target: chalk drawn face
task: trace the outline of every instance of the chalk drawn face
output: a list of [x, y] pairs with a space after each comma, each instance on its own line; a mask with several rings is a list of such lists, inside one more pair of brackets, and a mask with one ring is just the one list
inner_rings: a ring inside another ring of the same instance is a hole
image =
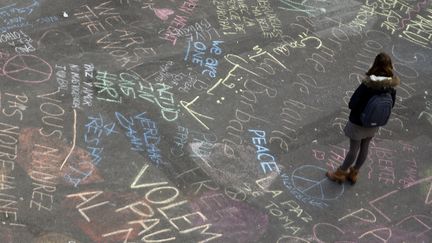
[[40, 50], [48, 49], [53, 51], [50, 54], [54, 61], [58, 58], [67, 57], [73, 57], [78, 58], [82, 57], [84, 52], [80, 45], [76, 42], [73, 36], [66, 32], [59, 29], [49, 29], [41, 35], [41, 36], [37, 41], [37, 49]]

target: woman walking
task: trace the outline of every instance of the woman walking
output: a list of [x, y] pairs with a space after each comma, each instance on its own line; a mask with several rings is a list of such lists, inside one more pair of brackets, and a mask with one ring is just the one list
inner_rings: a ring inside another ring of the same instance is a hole
[[[365, 78], [355, 91], [349, 102], [349, 107], [351, 110], [348, 121], [344, 129], [344, 133], [350, 140], [350, 148], [341, 166], [334, 172], [329, 171], [325, 175], [331, 180], [341, 183], [348, 179], [353, 185], [357, 180], [359, 170], [367, 158], [369, 144], [375, 134], [378, 130], [380, 125], [384, 125], [387, 121], [389, 117], [383, 118], [382, 114], [388, 113], [388, 117], [395, 103], [396, 93], [395, 87], [400, 84], [399, 78], [394, 75], [392, 62], [390, 56], [385, 53], [379, 53], [376, 57], [372, 66], [368, 71]], [[370, 122], [371, 116], [378, 116], [377, 120], [384, 120], [381, 122]], [[388, 96], [387, 104], [388, 108], [385, 109], [385, 100]], [[380, 111], [380, 109], [384, 109], [384, 112]], [[380, 102], [384, 105], [379, 106]], [[374, 111], [376, 113], [371, 115]]]

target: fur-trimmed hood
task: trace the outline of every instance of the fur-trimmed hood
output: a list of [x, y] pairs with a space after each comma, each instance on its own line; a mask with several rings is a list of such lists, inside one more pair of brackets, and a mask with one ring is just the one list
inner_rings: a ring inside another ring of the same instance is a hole
[[393, 88], [399, 85], [400, 83], [400, 81], [398, 77], [388, 77], [371, 75], [363, 79], [363, 82], [367, 87], [375, 89], [388, 88]]

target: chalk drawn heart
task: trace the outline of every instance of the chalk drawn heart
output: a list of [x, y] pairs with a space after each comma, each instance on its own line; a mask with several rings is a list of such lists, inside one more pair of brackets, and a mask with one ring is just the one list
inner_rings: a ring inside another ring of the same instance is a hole
[[155, 8], [153, 10], [157, 17], [158, 17], [162, 20], [164, 20], [164, 21], [168, 19], [169, 15], [171, 15], [175, 12], [173, 10], [164, 8], [163, 9], [159, 9]]

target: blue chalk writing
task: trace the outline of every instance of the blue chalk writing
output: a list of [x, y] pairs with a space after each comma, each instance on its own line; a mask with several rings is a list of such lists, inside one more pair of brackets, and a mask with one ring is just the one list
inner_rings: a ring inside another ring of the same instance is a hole
[[186, 62], [188, 60], [190, 51], [191, 43], [191, 42], [192, 41], [188, 40], [186, 51], [186, 53], [184, 59]]
[[[120, 126], [126, 129], [126, 135], [130, 140], [131, 146], [132, 144], [131, 150], [138, 151], [146, 151], [148, 154], [148, 156], [153, 163], [158, 166], [162, 163], [162, 159], [161, 152], [157, 145], [159, 144], [161, 140], [158, 129], [157, 124], [152, 120], [146, 117], [144, 112], [134, 116], [126, 117], [122, 114], [120, 112], [116, 112], [115, 115], [118, 121]], [[136, 129], [144, 130], [141, 136]]]
[[84, 126], [84, 133], [83, 138], [86, 145], [86, 150], [88, 153], [90, 158], [89, 161], [82, 161], [74, 162], [70, 163], [68, 167], [68, 172], [64, 176], [65, 181], [77, 187], [80, 183], [91, 175], [94, 171], [96, 166], [102, 161], [104, 148], [103, 148], [101, 143], [102, 137], [106, 137], [119, 132], [115, 130], [116, 124], [112, 122], [108, 124], [104, 119], [100, 113], [95, 116], [88, 116], [87, 122]]
[[223, 43], [223, 41], [212, 41], [211, 47], [207, 49], [207, 47], [203, 42], [195, 41], [194, 42], [189, 39], [187, 45], [185, 53], [184, 61], [188, 61], [190, 59], [193, 64], [198, 64], [202, 69], [202, 74], [210, 77], [215, 78], [217, 74], [217, 67], [219, 63], [217, 59], [213, 56], [218, 56], [222, 54], [222, 49], [219, 45]]
[[261, 168], [265, 174], [272, 171], [277, 171], [275, 172], [280, 173], [280, 170], [278, 165], [273, 155], [271, 155], [269, 149], [264, 146], [262, 146], [266, 144], [265, 131], [259, 130], [253, 130], [249, 129], [248, 131], [254, 134], [252, 141], [256, 148], [257, 156], [257, 160], [260, 161]]
[[1, 22], [0, 32], [6, 32], [13, 29], [31, 26], [33, 25], [28, 21], [27, 20], [27, 16], [28, 16], [33, 12], [35, 8], [39, 6], [39, 2], [35, 0], [31, 4], [26, 7], [16, 7], [16, 3], [0, 8], [0, 24]]
[[186, 144], [188, 140], [189, 133], [189, 129], [182, 126], [178, 126], [177, 129], [176, 135], [174, 138], [174, 147], [170, 149], [171, 153], [172, 154], [176, 156], [181, 156], [184, 154], [183, 149]]

